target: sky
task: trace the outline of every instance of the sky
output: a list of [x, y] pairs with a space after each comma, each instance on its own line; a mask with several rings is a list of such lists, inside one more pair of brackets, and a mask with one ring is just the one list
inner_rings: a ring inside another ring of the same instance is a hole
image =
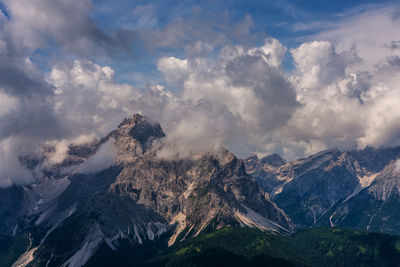
[[[117, 126], [123, 118], [141, 113], [160, 123], [167, 135], [160, 153], [165, 158], [183, 158], [195, 153], [207, 152], [223, 145], [242, 158], [251, 153], [262, 155], [277, 153], [290, 160], [331, 148], [346, 150], [400, 145], [400, 3], [396, 1], [175, 1], [81, 0], [0, 0], [0, 187], [33, 182], [40, 178], [44, 169], [65, 159], [70, 144], [84, 144], [102, 136]], [[23, 166], [24, 159], [43, 154], [43, 147], [55, 147], [51, 152], [47, 150], [46, 160], [32, 172]]]

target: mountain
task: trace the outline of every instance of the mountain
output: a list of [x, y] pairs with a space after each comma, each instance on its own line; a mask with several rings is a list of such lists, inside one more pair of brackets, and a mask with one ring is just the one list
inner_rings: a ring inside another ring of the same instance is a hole
[[[203, 233], [228, 226], [244, 226], [285, 235], [292, 234], [293, 225], [283, 212], [266, 195], [253, 177], [247, 174], [244, 163], [223, 147], [215, 152], [194, 155], [185, 159], [166, 160], [158, 157], [157, 153], [162, 147], [162, 139], [165, 135], [159, 124], [141, 115], [136, 115], [125, 120], [114, 130], [104, 137], [92, 144], [80, 146], [74, 145], [70, 147], [68, 157], [60, 164], [48, 167], [47, 176], [35, 184], [0, 190], [0, 198], [6, 201], [0, 204], [0, 216], [6, 223], [1, 229], [0, 237], [13, 244], [0, 250], [0, 255], [18, 255], [21, 250], [21, 244], [25, 244], [26, 251], [15, 262], [14, 266], [81, 266], [104, 250], [113, 251], [136, 248], [159, 240], [170, 245]], [[110, 166], [98, 166], [102, 158], [109, 154], [114, 154], [114, 163]], [[43, 162], [43, 158], [36, 161]]]
[[[242, 161], [224, 147], [208, 153], [194, 154], [186, 158], [167, 159], [159, 156], [161, 150], [173, 148], [164, 144], [166, 135], [159, 124], [141, 115], [134, 115], [102, 138], [89, 144], [70, 144], [67, 157], [60, 163], [49, 165], [48, 159], [55, 150], [54, 146], [44, 147], [42, 155], [32, 155], [20, 158], [21, 163], [33, 171], [44, 170], [44, 176], [33, 184], [0, 189], [0, 266], [58, 266], [103, 266], [119, 262], [123, 265], [150, 264], [180, 264], [186, 261], [221, 260], [220, 255], [239, 264], [268, 264], [307, 266], [335, 265], [360, 260], [365, 265], [380, 262], [390, 267], [393, 262], [386, 257], [396, 258], [399, 245], [395, 238], [335, 228], [341, 227], [400, 234], [400, 167], [397, 160], [400, 156], [400, 147], [350, 151], [328, 150], [290, 162], [275, 154], [263, 158], [253, 155]], [[319, 226], [335, 227], [298, 232], [294, 234], [294, 230]], [[222, 241], [227, 242], [212, 248], [208, 246]], [[359, 256], [350, 260], [352, 254]], [[339, 259], [329, 258], [335, 254]], [[371, 250], [376, 257], [372, 259]]]
[[370, 186], [366, 187], [356, 194], [350, 196], [340, 203], [334, 208], [328, 211], [318, 222], [319, 225], [326, 225], [364, 229], [372, 231], [380, 231], [388, 233], [395, 234], [400, 232], [400, 175], [397, 161], [391, 161], [376, 177]]
[[260, 159], [258, 157], [256, 154], [253, 154], [244, 160], [247, 172], [253, 176], [263, 189], [266, 192], [271, 195], [274, 189], [282, 185], [283, 181], [277, 178], [278, 171], [280, 167], [286, 164], [286, 161], [278, 155], [276, 154], [264, 157]]
[[284, 164], [273, 166], [260, 159], [251, 156], [245, 160], [246, 166], [250, 174], [254, 176], [264, 190], [268, 193], [270, 197], [290, 218], [297, 228], [306, 228], [316, 225], [340, 226], [359, 229], [382, 231], [388, 233], [400, 233], [397, 220], [400, 215], [398, 208], [399, 204], [396, 187], [400, 182], [399, 176], [395, 170], [395, 162], [400, 156], [400, 147], [379, 149], [367, 148], [363, 150], [341, 152], [336, 149], [323, 151], [309, 157]]

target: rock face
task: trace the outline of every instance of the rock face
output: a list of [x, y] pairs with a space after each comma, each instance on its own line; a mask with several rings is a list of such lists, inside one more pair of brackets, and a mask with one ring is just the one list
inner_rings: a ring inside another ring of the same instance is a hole
[[155, 123], [150, 122], [147, 117], [137, 114], [132, 117], [133, 118], [126, 119], [121, 123], [119, 124], [118, 128], [112, 131], [104, 138], [100, 141], [103, 142], [108, 141], [111, 137], [115, 139], [114, 143], [117, 149], [118, 157], [118, 161], [122, 162], [125, 161], [129, 162], [137, 157], [145, 154], [145, 152], [151, 148], [154, 141], [160, 138], [165, 137], [165, 134], [162, 129], [159, 123], [153, 122]]
[[[167, 235], [170, 244], [197, 235], [204, 230], [215, 229], [228, 225], [241, 225], [278, 233], [287, 234], [292, 232], [292, 224], [282, 211], [270, 200], [257, 183], [255, 179], [246, 173], [244, 162], [222, 147], [218, 152], [193, 155], [188, 159], [166, 160], [157, 157], [157, 152], [162, 145], [159, 139], [165, 136], [159, 124], [151, 122], [144, 116], [136, 115], [132, 118], [124, 120], [119, 127], [94, 144], [70, 147], [70, 157], [80, 159], [74, 161], [69, 159], [54, 168], [67, 167], [72, 172], [62, 177], [47, 178], [38, 184], [24, 187], [20, 196], [15, 201], [24, 204], [9, 216], [0, 209], [0, 216], [7, 219], [7, 226], [11, 234], [28, 233], [30, 244], [26, 252], [20, 256], [18, 263], [42, 266], [80, 266], [87, 262], [100, 246], [106, 245], [113, 250], [118, 250], [120, 242], [127, 240], [134, 246]], [[79, 172], [79, 164], [94, 157], [104, 144], [109, 141], [113, 142], [117, 153], [114, 165], [99, 172], [84, 174]], [[58, 175], [63, 172], [52, 170]]]
[[349, 196], [346, 200], [337, 205], [334, 209], [329, 210], [318, 222], [319, 225], [326, 225], [364, 229], [372, 231], [379, 231], [397, 235], [400, 231], [400, 173], [396, 161], [393, 161], [384, 168], [385, 169], [378, 174], [370, 186], [364, 188], [357, 193]]
[[399, 233], [398, 223], [390, 222], [389, 218], [398, 218], [400, 214], [397, 208], [388, 209], [385, 215], [377, 216], [377, 207], [389, 205], [393, 205], [392, 199], [396, 199], [396, 191], [392, 185], [396, 184], [397, 175], [388, 175], [388, 170], [393, 170], [393, 161], [400, 157], [400, 147], [395, 148], [377, 149], [368, 148], [364, 150], [343, 152], [335, 149], [321, 152], [304, 159], [300, 159], [286, 164], [275, 167], [268, 164], [263, 164], [261, 160], [252, 156], [245, 160], [248, 170], [257, 180], [264, 190], [270, 194], [270, 198], [291, 218], [297, 228], [305, 228], [315, 225], [322, 225], [341, 226], [371, 230], [377, 230], [390, 233], [394, 232]]
[[275, 154], [259, 159], [256, 154], [253, 154], [244, 160], [246, 167], [247, 172], [253, 176], [260, 185], [264, 191], [270, 195], [274, 196], [273, 191], [281, 185], [282, 185], [284, 181], [280, 179], [277, 179], [278, 172], [280, 167], [286, 164], [286, 161], [282, 158], [279, 155]]

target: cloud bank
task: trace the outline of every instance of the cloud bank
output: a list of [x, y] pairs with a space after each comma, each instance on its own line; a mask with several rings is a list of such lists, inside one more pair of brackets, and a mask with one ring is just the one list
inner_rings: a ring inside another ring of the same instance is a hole
[[[155, 9], [150, 5], [137, 7], [132, 13], [135, 17], [135, 26], [124, 30], [130, 34], [120, 35], [121, 29], [103, 30], [90, 15], [93, 6], [90, 1], [4, 1], [8, 14], [0, 13], [0, 187], [34, 182], [41, 177], [37, 171], [30, 172], [20, 164], [21, 157], [41, 152], [44, 146], [51, 145], [56, 148], [48, 158], [48, 164], [61, 163], [70, 143], [84, 143], [104, 135], [117, 126], [122, 119], [136, 113], [142, 113], [160, 122], [166, 133], [159, 156], [166, 158], [186, 157], [194, 153], [205, 152], [223, 145], [242, 157], [254, 151], [263, 154], [278, 153], [290, 160], [329, 148], [352, 149], [398, 145], [400, 140], [400, 50], [398, 29], [399, 17], [393, 7], [383, 7], [344, 17], [340, 22], [332, 23], [332, 27], [312, 35], [295, 47], [289, 48], [275, 38], [268, 37], [261, 43], [251, 43], [253, 19], [248, 15], [235, 24], [232, 31], [223, 26], [213, 27], [214, 20], [206, 21], [204, 17], [194, 17], [189, 20], [177, 19], [160, 27]], [[112, 55], [115, 51], [129, 48], [132, 35], [145, 43], [153, 42], [151, 49], [172, 47], [182, 49], [179, 55], [165, 51], [157, 58], [155, 67], [163, 78], [162, 82], [153, 83], [149, 80], [147, 88], [116, 82], [114, 69], [88, 55]], [[32, 57], [42, 50], [54, 50], [65, 55], [48, 61], [45, 69]], [[88, 173], [112, 160], [101, 153], [83, 168]], [[294, 66], [292, 70], [282, 67], [289, 56]], [[197, 34], [190, 37], [186, 34], [192, 31]]]

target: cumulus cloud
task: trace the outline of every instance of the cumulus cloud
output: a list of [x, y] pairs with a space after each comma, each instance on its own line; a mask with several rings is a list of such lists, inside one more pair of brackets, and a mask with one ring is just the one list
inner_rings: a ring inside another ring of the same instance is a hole
[[370, 8], [366, 7], [366, 11], [357, 13], [343, 14], [342, 19], [338, 21], [325, 22], [325, 24], [332, 25], [332, 29], [320, 32], [310, 37], [315, 40], [326, 40], [336, 44], [338, 52], [349, 50], [352, 46], [356, 46], [358, 54], [363, 60], [362, 66], [353, 66], [359, 69], [369, 70], [373, 70], [374, 66], [383, 59], [399, 51], [395, 49], [396, 43], [400, 34], [398, 13], [399, 7], [398, 3], [387, 5], [375, 5]]
[[1, 45], [0, 54], [0, 129], [0, 155], [2, 164], [0, 168], [0, 177], [4, 177], [1, 183], [10, 185], [14, 182], [18, 184], [35, 181], [34, 175], [24, 167], [20, 165], [20, 159], [30, 153], [36, 152], [43, 143], [46, 138], [57, 138], [61, 136], [62, 131], [60, 131], [59, 122], [52, 110], [51, 99], [53, 94], [52, 90], [52, 86], [45, 81], [45, 76], [42, 71], [38, 69], [29, 57], [30, 50], [14, 38], [19, 33], [11, 29], [11, 20], [0, 11], [0, 41]]
[[326, 41], [315, 41], [307, 43], [303, 43], [299, 48], [291, 50], [296, 68], [291, 78], [293, 85], [296, 89], [297, 99], [302, 105], [284, 127], [275, 132], [280, 142], [284, 142], [283, 147], [292, 152], [296, 151], [295, 147], [299, 148], [297, 155], [313, 153], [326, 148], [337, 147], [343, 149], [365, 148], [367, 146], [381, 147], [399, 144], [398, 107], [400, 103], [398, 94], [399, 82], [398, 76], [399, 70], [392, 57], [382, 58], [380, 62], [371, 69], [367, 61], [356, 53], [353, 45], [348, 51], [337, 53], [334, 45]]
[[[50, 78], [32, 61], [31, 56], [40, 49], [48, 49], [52, 47], [73, 55], [91, 54], [89, 52], [98, 49], [102, 54], [118, 48], [121, 44], [112, 33], [106, 33], [98, 28], [94, 20], [90, 18], [89, 14], [91, 7], [90, 1], [30, 1], [19, 0], [15, 1], [3, 1], [7, 11], [7, 16], [0, 10], [0, 154], [2, 165], [0, 169], [0, 177], [4, 177], [5, 184], [34, 182], [41, 174], [29, 173], [21, 163], [21, 159], [30, 154], [36, 154], [44, 146], [51, 142], [57, 142], [55, 160], [59, 161], [65, 153], [66, 140], [70, 140], [84, 133], [89, 134], [96, 132], [87, 130], [94, 124], [89, 125], [81, 131], [76, 128], [79, 115], [73, 119], [62, 114], [62, 103], [66, 103], [67, 97], [60, 101], [60, 91]], [[105, 69], [106, 76], [111, 74]], [[79, 114], [78, 110], [75, 115]]]
[[[268, 37], [259, 45], [251, 45], [253, 21], [249, 15], [234, 23], [228, 15], [217, 18], [227, 23], [214, 23], [214, 17], [205, 17], [200, 10], [194, 11], [191, 18], [177, 18], [160, 26], [154, 6], [140, 6], [133, 10], [136, 26], [133, 30], [138, 38], [152, 49], [173, 47], [182, 50], [179, 56], [167, 53], [158, 58], [157, 69], [165, 78], [165, 84], [152, 84], [150, 80], [146, 89], [116, 82], [113, 68], [92, 60], [77, 58], [92, 48], [106, 54], [124, 44], [116, 32], [104, 32], [90, 16], [91, 1], [37, 1], [7, 1], [6, 4], [10, 12], [9, 18], [0, 12], [0, 187], [33, 182], [40, 178], [37, 170], [31, 172], [20, 165], [21, 157], [40, 152], [44, 145], [55, 147], [47, 155], [47, 161], [43, 165], [61, 163], [65, 158], [69, 145], [87, 143], [115, 128], [122, 119], [136, 113], [142, 113], [161, 123], [167, 135], [163, 140], [158, 155], [163, 158], [187, 157], [194, 153], [213, 151], [223, 144], [242, 157], [251, 152], [278, 153], [291, 159], [334, 147], [349, 149], [400, 144], [400, 50], [398, 46], [398, 17], [387, 7], [382, 7], [343, 19], [295, 48], [287, 49], [279, 40]], [[115, 157], [112, 143], [106, 143], [99, 152], [78, 168], [80, 172], [91, 173], [113, 164]], [[49, 48], [49, 42], [68, 55], [68, 59], [52, 61], [47, 72], [39, 68], [29, 57], [38, 49]], [[282, 66], [287, 54], [292, 57], [294, 68], [289, 74]]]
[[65, 62], [54, 65], [47, 79], [54, 87], [53, 105], [54, 113], [63, 119], [67, 125], [74, 125], [74, 127], [67, 129], [65, 134], [75, 135], [83, 133], [89, 134], [94, 131], [98, 135], [103, 134], [112, 129], [128, 114], [136, 112], [134, 103], [140, 96], [140, 92], [130, 85], [119, 85], [113, 81], [113, 76], [114, 72], [110, 67], [98, 65], [92, 62], [88, 61], [75, 60], [74, 62]]
[[94, 143], [96, 140], [95, 136], [93, 134], [89, 135], [81, 135], [71, 140], [64, 139], [58, 140], [53, 140], [45, 142], [45, 146], [53, 148], [53, 149], [46, 153], [46, 158], [47, 162], [43, 165], [47, 165], [60, 164], [66, 159], [68, 155], [69, 147], [71, 144], [75, 145], [79, 145], [90, 144]]
[[186, 149], [194, 152], [200, 148], [207, 149], [220, 145], [225, 145], [229, 147], [246, 148], [239, 152], [244, 154], [250, 152], [249, 148], [265, 141], [266, 136], [274, 130], [285, 124], [299, 105], [297, 101], [294, 89], [289, 82], [288, 78], [281, 68], [283, 56], [286, 50], [277, 39], [268, 38], [263, 46], [246, 49], [241, 46], [227, 46], [222, 49], [217, 59], [201, 57], [180, 59], [172, 57], [166, 57], [159, 60], [158, 67], [170, 84], [178, 85], [181, 89], [178, 108], [167, 106], [164, 112], [168, 114], [174, 114], [175, 118], [168, 118], [162, 121], [167, 123], [167, 136], [166, 141], [173, 141], [174, 146], [182, 155]]
[[159, 60], [157, 65], [158, 69], [159, 70], [163, 73], [167, 81], [171, 83], [177, 83], [182, 82], [185, 77], [188, 73], [189, 70], [188, 61], [187, 59], [181, 59], [173, 57], [164, 57]]
[[84, 162], [77, 167], [77, 172], [87, 174], [99, 172], [106, 169], [112, 165], [115, 161], [117, 156], [117, 152], [115, 147], [113, 143], [115, 139], [110, 139], [109, 141], [102, 145], [98, 151], [92, 156]]
[[32, 173], [20, 164], [19, 157], [25, 151], [21, 151], [22, 148], [21, 143], [26, 143], [18, 137], [10, 137], [0, 142], [0, 188], [3, 188], [11, 186], [14, 184], [23, 184], [35, 182], [35, 179]]
[[313, 89], [317, 87], [326, 86], [344, 75], [346, 64], [346, 56], [337, 54], [333, 45], [329, 42], [319, 42], [315, 41], [300, 45], [300, 47], [290, 50], [296, 66], [297, 75], [295, 77], [299, 79], [298, 81], [301, 88], [309, 88]]

